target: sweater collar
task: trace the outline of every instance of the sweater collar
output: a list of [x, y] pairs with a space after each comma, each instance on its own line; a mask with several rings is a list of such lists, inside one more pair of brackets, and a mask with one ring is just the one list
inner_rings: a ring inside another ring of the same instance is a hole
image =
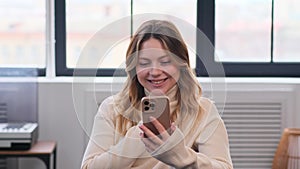
[[[176, 95], [178, 88], [178, 87], [179, 86], [175, 85], [165, 94], [160, 94], [166, 96], [169, 98], [170, 101], [178, 100], [176, 99]], [[145, 95], [147, 96], [156, 95], [158, 95], [149, 91], [145, 88], [144, 87]]]

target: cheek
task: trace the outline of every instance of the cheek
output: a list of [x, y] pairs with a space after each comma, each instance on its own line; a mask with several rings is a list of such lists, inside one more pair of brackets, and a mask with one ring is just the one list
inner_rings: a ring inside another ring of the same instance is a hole
[[145, 82], [145, 78], [147, 74], [147, 70], [145, 69], [140, 69], [138, 68], [136, 69], [138, 81], [139, 81], [142, 85], [144, 80]]
[[174, 66], [171, 67], [167, 70], [165, 71], [176, 81], [178, 81], [180, 76], [180, 72], [178, 68]]

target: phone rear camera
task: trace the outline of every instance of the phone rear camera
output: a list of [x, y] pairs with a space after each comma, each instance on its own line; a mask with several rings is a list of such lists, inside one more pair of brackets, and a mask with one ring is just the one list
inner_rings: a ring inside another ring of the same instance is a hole
[[145, 101], [144, 103], [145, 105], [149, 105], [149, 101]]
[[156, 104], [152, 103], [151, 102], [150, 107], [155, 107], [155, 105]]
[[147, 105], [144, 109], [146, 110], [144, 111], [148, 111], [149, 109], [149, 107]]

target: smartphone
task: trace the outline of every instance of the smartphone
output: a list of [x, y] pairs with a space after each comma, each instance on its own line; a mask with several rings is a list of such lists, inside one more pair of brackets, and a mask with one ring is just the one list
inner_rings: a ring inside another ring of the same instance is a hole
[[[151, 116], [157, 119], [164, 127], [169, 133], [170, 135], [170, 128], [171, 124], [170, 117], [170, 107], [169, 98], [166, 96], [147, 96], [142, 98], [142, 112], [143, 124], [149, 129], [156, 135], [159, 135], [159, 133], [156, 128], [151, 122], [150, 118], [149, 117]], [[145, 137], [147, 137], [146, 134]]]

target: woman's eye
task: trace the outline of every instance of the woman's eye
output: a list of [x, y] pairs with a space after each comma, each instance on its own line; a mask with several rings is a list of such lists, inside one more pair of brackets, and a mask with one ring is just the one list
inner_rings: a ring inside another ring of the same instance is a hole
[[169, 60], [167, 61], [162, 61], [161, 64], [164, 65], [170, 64], [172, 62]]
[[141, 66], [145, 66], [149, 65], [149, 62], [139, 62], [140, 67]]

